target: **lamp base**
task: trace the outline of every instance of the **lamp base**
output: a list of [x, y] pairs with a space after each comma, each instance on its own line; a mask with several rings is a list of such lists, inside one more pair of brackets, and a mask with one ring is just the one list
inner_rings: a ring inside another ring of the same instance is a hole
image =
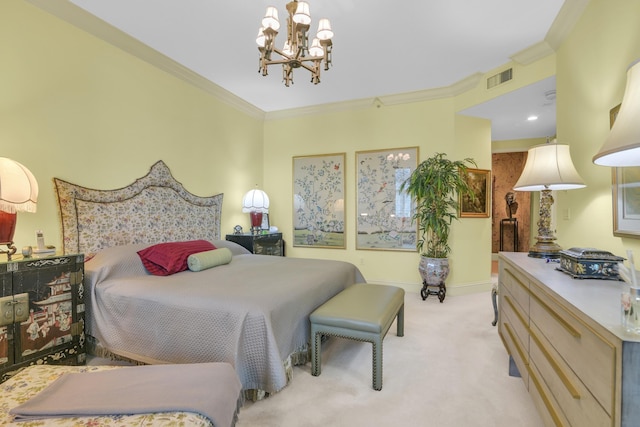
[[0, 247], [5, 245], [9, 248], [5, 251], [0, 249], [0, 254], [7, 254], [8, 261], [11, 261], [11, 256], [15, 253], [17, 249], [14, 245], [13, 238], [16, 226], [17, 218], [17, 213], [9, 213], [4, 211], [0, 211]]
[[261, 212], [252, 211], [251, 213], [250, 211], [251, 225], [252, 225], [251, 230], [253, 234], [258, 234], [261, 232], [261, 228], [263, 217], [263, 213]]
[[16, 253], [17, 249], [14, 244], [14, 242], [10, 241], [12, 242], [0, 242], [0, 246], [2, 246], [6, 245], [8, 249], [6, 250], [0, 250], [0, 254], [6, 254], [7, 256], [7, 261], [11, 261], [11, 259], [12, 255]]
[[536, 243], [530, 248], [529, 255], [530, 257], [555, 259], [561, 257], [559, 252], [563, 249], [554, 242], [556, 238], [551, 227], [551, 208], [554, 201], [552, 195], [552, 191], [548, 188], [541, 190], [538, 226], [538, 234], [536, 237]]
[[560, 252], [562, 249], [562, 247], [552, 241], [539, 241], [529, 249], [529, 257], [540, 258], [548, 258], [553, 259], [560, 258]]

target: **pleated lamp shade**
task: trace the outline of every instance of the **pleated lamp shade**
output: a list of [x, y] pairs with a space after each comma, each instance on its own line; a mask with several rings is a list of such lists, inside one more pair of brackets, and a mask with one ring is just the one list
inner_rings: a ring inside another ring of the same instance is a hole
[[584, 181], [579, 175], [572, 162], [568, 145], [553, 143], [548, 143], [529, 148], [528, 155], [522, 174], [513, 188], [518, 191], [540, 191], [545, 189], [556, 190], [563, 190], [576, 189], [585, 187]]
[[242, 205], [242, 210], [244, 213], [255, 212], [268, 213], [269, 206], [270, 204], [268, 195], [264, 191], [256, 189], [253, 189], [246, 193], [243, 198]]
[[593, 158], [593, 162], [598, 165], [615, 167], [640, 166], [640, 59], [630, 66], [627, 72], [627, 82], [621, 106], [610, 132], [599, 152]]

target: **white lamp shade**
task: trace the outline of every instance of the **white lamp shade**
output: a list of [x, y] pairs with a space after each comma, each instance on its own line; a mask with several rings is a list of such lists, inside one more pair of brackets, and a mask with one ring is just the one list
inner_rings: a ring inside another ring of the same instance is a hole
[[258, 34], [256, 38], [256, 42], [259, 47], [265, 47], [265, 42], [266, 38], [264, 34], [264, 28], [260, 26]]
[[585, 187], [584, 181], [579, 175], [572, 162], [568, 145], [552, 143], [547, 143], [530, 148], [528, 152], [528, 156], [522, 173], [515, 185], [513, 190], [522, 191], [538, 191], [546, 189], [555, 190], [565, 190], [581, 188]]
[[309, 25], [311, 21], [310, 12], [308, 3], [303, 1], [299, 1], [297, 5], [297, 9], [293, 16], [293, 21], [299, 24]]
[[627, 72], [627, 81], [622, 103], [616, 119], [612, 128], [604, 144], [597, 154], [593, 158], [593, 162], [598, 165], [619, 167], [628, 166], [640, 166], [640, 59], [630, 66]]
[[293, 56], [293, 51], [288, 41], [287, 40], [284, 44], [282, 51], [285, 55]]
[[334, 34], [331, 28], [331, 25], [329, 19], [325, 18], [323, 18], [319, 20], [317, 35], [317, 37], [321, 40], [328, 40], [332, 38]]
[[311, 47], [309, 49], [309, 54], [313, 57], [320, 57], [324, 56], [324, 50], [320, 43], [319, 39], [317, 37], [313, 39]]
[[273, 6], [268, 6], [265, 15], [262, 20], [262, 24], [263, 28], [271, 28], [276, 31], [280, 28], [280, 24], [278, 18], [278, 13], [277, 9]]
[[244, 195], [242, 203], [242, 210], [244, 213], [257, 212], [268, 213], [270, 203], [267, 194], [261, 190], [255, 189], [251, 190]]
[[14, 213], [22, 211], [27, 212], [35, 212], [37, 203], [38, 191], [38, 184], [34, 176], [26, 167], [19, 163], [8, 158], [0, 157], [0, 210], [10, 213]]

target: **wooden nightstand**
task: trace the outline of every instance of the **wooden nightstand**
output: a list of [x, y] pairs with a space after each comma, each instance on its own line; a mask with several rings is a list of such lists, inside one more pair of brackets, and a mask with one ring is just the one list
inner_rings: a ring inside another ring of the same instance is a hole
[[15, 260], [0, 263], [0, 382], [4, 381], [24, 367], [35, 364], [49, 364], [80, 365], [85, 363], [84, 300], [84, 255], [51, 255], [51, 256], [27, 258], [19, 257]]
[[226, 240], [234, 242], [244, 247], [248, 250], [255, 254], [281, 256], [285, 256], [285, 246], [282, 237], [282, 233], [271, 233], [259, 234], [244, 233], [240, 234], [226, 234]]

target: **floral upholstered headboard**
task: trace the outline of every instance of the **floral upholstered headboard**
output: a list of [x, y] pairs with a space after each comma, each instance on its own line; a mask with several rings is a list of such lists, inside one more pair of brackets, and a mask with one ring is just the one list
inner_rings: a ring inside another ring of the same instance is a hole
[[141, 243], [154, 243], [203, 239], [210, 241], [220, 239], [220, 225], [223, 194], [219, 194], [209, 197], [200, 197], [189, 192], [174, 178], [164, 162], [159, 161], [152, 166], [148, 174], [123, 188], [112, 190], [100, 190], [87, 188], [54, 178], [55, 189], [62, 229], [63, 248], [64, 254], [83, 253], [89, 256], [107, 247]]

